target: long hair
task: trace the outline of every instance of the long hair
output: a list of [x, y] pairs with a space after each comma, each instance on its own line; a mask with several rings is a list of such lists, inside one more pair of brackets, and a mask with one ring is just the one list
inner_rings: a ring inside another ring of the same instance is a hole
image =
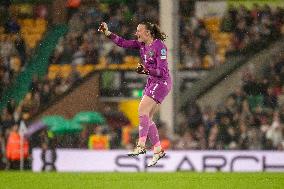
[[167, 36], [164, 32], [161, 31], [159, 26], [156, 24], [152, 24], [154, 23], [144, 21], [144, 22], [139, 23], [146, 26], [146, 30], [147, 28], [150, 32], [151, 36], [155, 39], [159, 39], [163, 41], [166, 41], [164, 40], [168, 37]]

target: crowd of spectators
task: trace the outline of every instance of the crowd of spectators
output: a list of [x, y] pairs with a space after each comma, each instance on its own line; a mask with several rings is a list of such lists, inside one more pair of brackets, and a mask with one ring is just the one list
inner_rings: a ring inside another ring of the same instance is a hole
[[[0, 34], [0, 88], [0, 94], [10, 85], [12, 84], [17, 75], [21, 72], [25, 65], [27, 56], [26, 53], [26, 48], [25, 43], [22, 37], [17, 33], [13, 33], [16, 31], [9, 31], [8, 33], [4, 34]], [[8, 28], [11, 26], [7, 26]]]
[[[127, 55], [137, 55], [137, 52], [127, 51], [114, 45], [107, 39], [97, 33], [98, 24], [103, 20], [109, 23], [110, 30], [118, 33], [127, 38], [133, 37], [136, 25], [142, 20], [150, 20], [154, 22], [158, 22], [158, 5], [156, 1], [138, 1], [132, 4], [109, 4], [95, 3], [93, 7], [83, 6], [69, 18], [69, 31], [65, 37], [61, 38], [50, 60], [51, 64], [67, 65], [99, 64], [102, 57], [106, 57], [106, 61], [110, 64], [121, 64], [123, 59]], [[193, 9], [182, 9], [180, 17], [181, 23], [180, 22], [181, 39], [181, 56], [184, 64], [191, 65], [188, 67], [200, 67], [203, 59], [209, 55], [218, 62], [218, 58], [216, 55], [216, 45], [205, 25], [202, 21], [197, 19], [194, 15]], [[226, 26], [224, 30], [230, 32], [235, 32], [236, 35], [240, 33], [233, 30], [234, 26], [239, 25], [240, 20], [244, 21], [244, 19], [249, 20], [245, 25], [249, 26], [250, 20], [257, 20], [252, 23], [258, 23], [259, 25], [250, 26], [256, 28], [262, 28], [263, 22], [274, 21], [276, 24], [270, 24], [268, 35], [279, 35], [282, 24], [282, 10], [279, 8], [272, 12], [267, 6], [262, 9], [258, 7], [249, 11], [243, 7], [236, 9], [232, 8], [228, 11], [230, 19], [226, 19], [228, 16], [225, 16], [222, 26]], [[55, 81], [51, 81], [47, 78], [39, 80], [41, 85], [46, 87], [35, 87], [32, 92], [44, 93], [44, 90], [54, 90], [53, 93], [58, 93], [58, 88], [61, 89], [59, 93], [65, 92], [74, 82], [78, 80], [78, 74], [74, 71], [68, 78], [56, 77]], [[3, 78], [1, 82], [10, 83], [9, 74], [1, 74]], [[264, 37], [263, 30], [255, 30], [259, 32], [253, 34]], [[261, 16], [255, 17], [255, 11]], [[149, 9], [150, 3], [153, 8]], [[233, 47], [236, 49], [240, 49], [240, 47]], [[232, 39], [239, 39], [238, 36]], [[247, 14], [242, 13], [246, 10]], [[130, 21], [134, 24], [129, 25]], [[31, 96], [39, 96], [33, 94]], [[146, 12], [148, 14], [141, 14]], [[279, 19], [272, 19], [276, 17]], [[187, 7], [186, 5], [181, 7]], [[247, 45], [243, 45], [243, 48]]]
[[[0, 12], [1, 16], [0, 25], [0, 97], [2, 98], [3, 93], [14, 81], [17, 76], [24, 68], [26, 64], [27, 58], [27, 51], [25, 41], [20, 33], [21, 27], [17, 20], [15, 16], [9, 13], [9, 8], [11, 4], [9, 1], [5, 1], [0, 4]], [[8, 156], [10, 158], [9, 154], [5, 154], [6, 148], [11, 147], [7, 144], [10, 136], [15, 136], [14, 133], [17, 132], [19, 126], [16, 120], [19, 120], [19, 110], [14, 100], [11, 100], [5, 109], [1, 112], [0, 117], [0, 169], [4, 169], [8, 164], [10, 168], [14, 167], [14, 163], [7, 161]]]
[[236, 150], [284, 150], [284, 97], [284, 82], [283, 78], [284, 70], [284, 63], [283, 60], [275, 64], [272, 64], [264, 70], [264, 77], [257, 78], [253, 70], [244, 71], [242, 85], [236, 89], [234, 93], [230, 94], [215, 110], [210, 105], [202, 110], [193, 102], [188, 103], [180, 117], [178, 129], [181, 137], [176, 140], [172, 139], [173, 145], [173, 149], [212, 149], [219, 150], [223, 149]]
[[104, 21], [108, 23], [110, 31], [112, 31], [126, 38], [133, 38], [138, 23], [143, 20], [152, 20], [152, 22], [158, 22], [159, 15], [158, 14], [158, 6], [157, 1], [150, 0], [144, 1], [140, 0], [129, 4], [120, 4], [114, 3], [108, 4], [96, 3], [91, 7], [81, 6], [79, 10], [72, 15], [69, 20], [69, 33], [61, 39], [55, 50], [54, 55], [51, 60], [52, 64], [71, 64], [75, 65], [82, 64], [98, 64], [101, 57], [106, 57], [108, 64], [121, 64], [122, 62], [123, 56], [130, 55], [134, 55], [138, 56], [138, 53], [130, 50], [126, 51], [124, 49], [115, 47], [109, 40], [97, 32], [100, 22]]
[[269, 7], [268, 5], [260, 6], [258, 4], [254, 4], [251, 10], [247, 9], [245, 6], [235, 7], [230, 7], [222, 20], [221, 26], [221, 30], [227, 32], [233, 32], [233, 39], [232, 44], [231, 51], [237, 50], [241, 50], [249, 45], [254, 44], [262, 40], [270, 39], [274, 39], [280, 36], [282, 30], [283, 33], [284, 13], [284, 9], [279, 7], [273, 8]]
[[[11, 3], [10, 1], [4, 1], [4, 3], [1, 2], [0, 7], [1, 20], [0, 21], [0, 97], [3, 98], [3, 92], [13, 85], [14, 81], [21, 72], [25, 70], [28, 60], [34, 49], [29, 45], [27, 45], [27, 40], [24, 38], [23, 33], [26, 26], [22, 22], [27, 19], [32, 20], [37, 18], [36, 14], [33, 19], [20, 14], [17, 10]], [[44, 82], [40, 85], [35, 78], [31, 88], [31, 92], [27, 94], [25, 98], [18, 104], [13, 98], [8, 102], [6, 107], [1, 111], [0, 118], [0, 169], [5, 168], [19, 168], [19, 161], [15, 160], [15, 156], [8, 153], [11, 146], [15, 145], [11, 138], [18, 139], [20, 122], [29, 120], [31, 115], [34, 115], [37, 111], [40, 105], [39, 101], [44, 102], [46, 96], [45, 91]], [[33, 92], [35, 87], [39, 88], [43, 88], [42, 92]], [[56, 86], [51, 84], [46, 88]], [[50, 93], [48, 99], [53, 97]], [[25, 153], [25, 159], [27, 156], [27, 150]]]
[[[190, 6], [192, 2], [184, 0], [180, 2], [180, 9], [179, 13], [180, 21], [180, 29], [179, 27], [180, 33], [180, 62], [182, 67], [189, 68], [197, 68], [201, 69], [203, 66], [203, 62], [204, 58], [208, 55], [217, 61], [216, 58], [216, 54], [217, 48], [216, 44], [213, 39], [212, 36], [206, 27], [204, 22], [196, 17], [194, 7]], [[213, 63], [217, 65], [217, 62]]]
[[[111, 30], [115, 32], [121, 32], [127, 36], [131, 36], [135, 30], [134, 25], [145, 19], [156, 18], [155, 23], [158, 20], [157, 11], [158, 2], [149, 0], [147, 1], [139, 1], [129, 5], [113, 3], [107, 4], [95, 2], [92, 8], [82, 6], [79, 10], [72, 13], [68, 21], [69, 31], [66, 36], [60, 39], [58, 44], [50, 60], [50, 64], [57, 64], [61, 65], [66, 64], [76, 65], [89, 64], [98, 64], [100, 56], [108, 56], [112, 58], [107, 60], [121, 65], [122, 58], [126, 53], [107, 42], [108, 40], [97, 34], [98, 24], [102, 21], [107, 21]], [[0, 131], [1, 139], [0, 145], [1, 147], [1, 158], [5, 159], [2, 155], [11, 132], [13, 128], [19, 129], [19, 124], [22, 120], [27, 122], [44, 106], [48, 104], [53, 100], [68, 90], [76, 81], [81, 80], [80, 74], [74, 70], [69, 76], [64, 78], [60, 76], [55, 77], [55, 79], [50, 79], [47, 75], [43, 77], [34, 76], [33, 80], [30, 87], [30, 90], [23, 100], [18, 104], [12, 99], [8, 102], [7, 106], [2, 110], [0, 122], [1, 127]], [[1, 80], [1, 89], [5, 90], [4, 86], [10, 86], [16, 75], [13, 70], [10, 69], [11, 65], [11, 57], [18, 54], [21, 65], [17, 73], [24, 69], [24, 65], [26, 61], [25, 44], [19, 33], [21, 28], [14, 16], [10, 19], [6, 20], [3, 26], [3, 39], [0, 46], [1, 52], [1, 68], [0, 72]], [[59, 146], [66, 147], [75, 147], [82, 146], [73, 140], [79, 137], [68, 137], [63, 139], [65, 140], [60, 139]], [[134, 22], [133, 29], [128, 26], [128, 22]], [[88, 143], [81, 142], [88, 148]], [[46, 133], [41, 136], [46, 139]], [[120, 146], [120, 144], [114, 144], [111, 146]], [[113, 135], [117, 135], [117, 132], [113, 132]], [[149, 1], [152, 4], [150, 9]], [[141, 15], [146, 15], [142, 19]], [[155, 4], [155, 9], [152, 8]], [[143, 13], [148, 12], [148, 14]], [[128, 53], [133, 54], [133, 52]]]
[[[21, 6], [12, 5], [10, 0], [1, 1], [0, 8], [1, 19], [0, 20], [0, 96], [4, 90], [12, 84], [19, 73], [24, 70], [27, 65], [27, 63], [32, 54], [37, 43], [41, 38], [46, 29], [47, 20], [42, 14], [38, 12], [40, 6], [34, 7], [34, 11], [32, 11], [32, 5], [26, 9], [30, 10], [31, 9], [30, 13], [26, 14], [21, 12]], [[41, 8], [43, 9], [47, 7]]]
[[[189, 102], [182, 110], [177, 118], [176, 127], [176, 134], [172, 136], [168, 135], [167, 128], [165, 124], [161, 122], [157, 123], [162, 146], [166, 149], [183, 150], [185, 149], [190, 150], [284, 150], [284, 112], [284, 82], [283, 78], [284, 70], [284, 62], [280, 61], [265, 68], [263, 72], [263, 77], [257, 78], [254, 74], [254, 70], [247, 70], [243, 72], [243, 77], [242, 84], [222, 102], [215, 108], [209, 105], [202, 110], [198, 106], [195, 102]], [[137, 138], [138, 131], [130, 125], [124, 125], [118, 129], [113, 129], [113, 126], [108, 127], [98, 125], [92, 126], [79, 135], [65, 136], [59, 140], [60, 147], [71, 147], [79, 148], [102, 149], [132, 148], [136, 143], [135, 138]]]
[[[182, 40], [180, 40], [180, 55], [182, 67], [195, 68], [212, 68], [225, 62], [225, 57], [233, 53], [241, 51], [266, 40], [273, 40], [283, 34], [284, 29], [283, 25], [284, 21], [284, 9], [280, 7], [271, 8], [267, 5], [261, 6], [255, 3], [251, 10], [244, 6], [234, 7], [230, 7], [223, 17], [216, 20], [215, 24], [219, 27], [216, 32], [210, 31], [210, 27], [215, 27], [207, 21], [213, 18], [199, 19], [194, 15], [194, 9], [186, 9], [180, 12], [180, 35]], [[222, 43], [222, 38], [219, 42], [216, 37], [222, 33], [231, 36], [229, 43], [225, 45], [225, 48], [221, 47], [218, 43]], [[189, 6], [185, 3], [188, 1], [180, 1], [185, 4], [183, 7]]]

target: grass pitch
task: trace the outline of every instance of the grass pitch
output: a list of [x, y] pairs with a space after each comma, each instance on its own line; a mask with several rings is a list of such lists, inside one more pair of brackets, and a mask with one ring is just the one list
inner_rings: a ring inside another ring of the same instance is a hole
[[4, 172], [0, 172], [0, 189], [102, 189], [106, 188], [115, 189], [153, 189], [151, 188], [160, 189], [216, 189], [284, 189], [284, 173], [195, 173], [189, 172], [167, 173], [54, 173], [56, 172], [48, 173], [18, 172]]

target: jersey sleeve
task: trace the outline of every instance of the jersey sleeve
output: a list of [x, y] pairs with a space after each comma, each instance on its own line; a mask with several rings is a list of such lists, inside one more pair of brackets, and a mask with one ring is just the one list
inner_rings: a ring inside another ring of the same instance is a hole
[[113, 33], [111, 33], [109, 37], [115, 44], [121, 47], [126, 48], [140, 48], [141, 44], [139, 41], [135, 40], [127, 40]]
[[167, 72], [167, 50], [166, 46], [162, 43], [156, 47], [156, 57], [155, 55], [157, 65], [156, 69], [152, 68], [150, 68], [148, 69], [149, 73], [149, 75], [157, 77], [163, 77]]

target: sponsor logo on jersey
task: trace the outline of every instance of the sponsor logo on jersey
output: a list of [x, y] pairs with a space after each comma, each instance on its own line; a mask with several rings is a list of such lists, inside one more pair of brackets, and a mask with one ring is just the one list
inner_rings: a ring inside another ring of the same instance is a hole
[[161, 50], [161, 55], [165, 56], [166, 54], [166, 49], [164, 48], [162, 49]]
[[161, 57], [160, 55], [161, 60], [165, 60], [167, 58], [166, 53], [166, 49], [164, 48], [162, 49], [161, 50]]

